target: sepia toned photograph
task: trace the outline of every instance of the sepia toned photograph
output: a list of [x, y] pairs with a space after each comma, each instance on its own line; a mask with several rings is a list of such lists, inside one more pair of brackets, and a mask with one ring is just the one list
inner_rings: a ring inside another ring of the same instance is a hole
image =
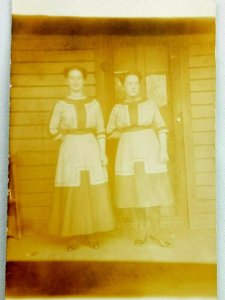
[[151, 299], [182, 299], [186, 297], [198, 299], [216, 299], [216, 206], [215, 183], [215, 68], [215, 18], [124, 18], [21, 15], [14, 14], [12, 20], [9, 180], [8, 209], [6, 295], [8, 299], [87, 297], [147, 297]]

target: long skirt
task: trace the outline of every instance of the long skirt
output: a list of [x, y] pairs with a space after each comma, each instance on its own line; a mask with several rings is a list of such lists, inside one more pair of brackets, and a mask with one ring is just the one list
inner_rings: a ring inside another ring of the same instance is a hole
[[105, 169], [101, 166], [101, 162], [98, 144], [96, 138], [92, 135], [88, 134], [80, 136], [69, 136], [65, 138], [60, 148], [59, 156], [56, 174], [55, 187], [55, 191], [49, 223], [49, 233], [54, 235], [63, 236], [84, 235], [113, 230], [114, 222], [113, 211], [111, 203], [110, 194]]
[[145, 174], [144, 167], [143, 163], [135, 163], [135, 175], [120, 176], [116, 176], [115, 181], [115, 197], [116, 203], [115, 203], [118, 208], [140, 208], [158, 206], [169, 206], [174, 204], [174, 197], [173, 193], [168, 176], [167, 172], [159, 173]]
[[160, 149], [158, 137], [152, 129], [147, 129], [147, 130], [124, 133], [120, 139], [117, 152], [116, 160], [115, 197], [115, 203], [118, 208], [131, 208], [161, 206], [171, 206], [174, 202], [174, 197], [167, 171], [167, 166], [165, 163], [161, 163], [159, 159], [159, 151]]

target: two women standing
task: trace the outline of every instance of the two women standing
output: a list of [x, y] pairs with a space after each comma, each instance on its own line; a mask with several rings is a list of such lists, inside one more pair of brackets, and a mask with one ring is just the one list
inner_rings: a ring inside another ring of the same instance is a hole
[[[50, 233], [63, 236], [72, 236], [72, 241], [67, 250], [76, 248], [82, 236], [91, 248], [98, 248], [99, 244], [96, 238], [96, 233], [113, 230], [114, 225], [113, 210], [111, 203], [106, 166], [108, 161], [105, 152], [105, 132], [104, 123], [99, 103], [94, 99], [88, 99], [83, 92], [83, 87], [86, 76], [86, 71], [78, 67], [72, 67], [65, 72], [70, 90], [69, 96], [55, 105], [50, 123], [50, 133], [56, 137], [62, 139], [57, 166], [55, 182], [55, 196], [50, 224]], [[135, 245], [140, 246], [150, 237], [154, 239], [162, 246], [171, 246], [170, 242], [166, 239], [162, 238], [160, 234], [160, 206], [172, 204], [172, 194], [168, 180], [166, 163], [168, 159], [167, 150], [167, 129], [158, 109], [152, 100], [143, 100], [140, 96], [140, 76], [135, 73], [127, 73], [124, 78], [124, 87], [127, 94], [123, 104], [116, 104], [111, 113], [107, 128], [109, 138], [119, 138], [115, 167], [115, 206], [119, 208], [134, 208], [136, 213], [136, 232]]]

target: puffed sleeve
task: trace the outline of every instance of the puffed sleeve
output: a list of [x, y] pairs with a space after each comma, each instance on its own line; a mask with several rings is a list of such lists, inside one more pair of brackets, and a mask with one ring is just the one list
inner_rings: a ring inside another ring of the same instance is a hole
[[164, 120], [157, 105], [153, 102], [153, 108], [154, 112], [153, 123], [155, 126], [158, 133], [168, 133], [168, 129]]
[[96, 135], [98, 139], [103, 138], [105, 138], [106, 137], [105, 128], [104, 120], [100, 104], [96, 100], [97, 104], [97, 112], [96, 116], [97, 120], [96, 125]]
[[49, 126], [49, 131], [51, 136], [55, 139], [59, 139], [63, 136], [62, 135], [60, 132], [61, 114], [61, 107], [60, 102], [57, 102], [54, 107], [51, 116]]
[[114, 106], [110, 114], [109, 120], [107, 125], [106, 134], [107, 132], [107, 137], [108, 139], [113, 138], [118, 138], [120, 137], [120, 133], [117, 130], [116, 122], [117, 116], [117, 110], [115, 106]]

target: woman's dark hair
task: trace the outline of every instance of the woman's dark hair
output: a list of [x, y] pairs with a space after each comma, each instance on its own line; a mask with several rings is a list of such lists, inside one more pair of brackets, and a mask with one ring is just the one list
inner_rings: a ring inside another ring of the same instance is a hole
[[124, 76], [121, 76], [121, 81], [123, 85], [125, 81], [125, 80], [128, 76], [133, 75], [137, 77], [138, 77], [139, 81], [141, 81], [142, 77], [142, 75], [138, 72], [134, 72], [136, 71], [132, 72], [127, 72], [122, 75]]
[[64, 76], [67, 78], [69, 73], [74, 70], [76, 70], [80, 71], [83, 76], [83, 77], [85, 80], [87, 76], [87, 72], [85, 68], [78, 66], [73, 66], [69, 67], [66, 67], [63, 72]]

